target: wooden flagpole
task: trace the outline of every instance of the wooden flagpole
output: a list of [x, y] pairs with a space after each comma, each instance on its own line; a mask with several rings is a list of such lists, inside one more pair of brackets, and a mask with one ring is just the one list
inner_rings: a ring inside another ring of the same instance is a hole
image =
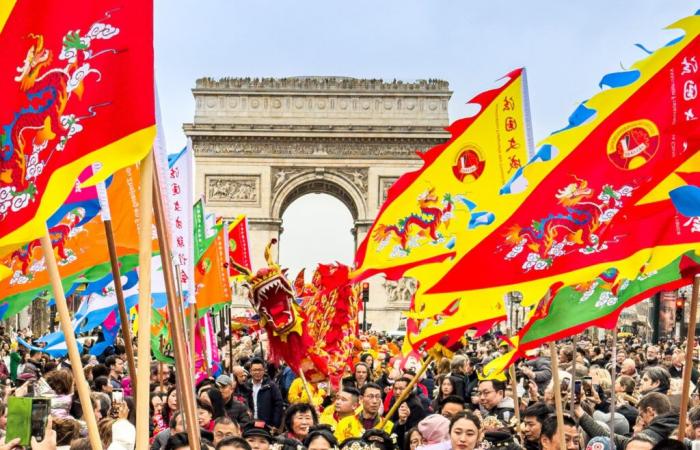
[[136, 411], [136, 435], [135, 450], [145, 450], [149, 448], [149, 409], [145, 406], [149, 404], [149, 383], [145, 380], [150, 380], [150, 362], [151, 354], [150, 350], [151, 310], [152, 306], [151, 297], [151, 272], [153, 205], [152, 201], [153, 159], [153, 151], [149, 151], [140, 164], [140, 210], [139, 219], [140, 223], [139, 236], [139, 293], [138, 304], [139, 310], [137, 343], [138, 341], [138, 359], [137, 378], [143, 381], [136, 384], [135, 399], [137, 405], [142, 405]]
[[234, 363], [233, 348], [232, 324], [232, 306], [230, 303], [228, 306], [227, 321], [227, 325], [226, 329], [228, 334], [229, 352], [229, 372], [233, 377], [233, 367]]
[[683, 441], [685, 434], [689, 397], [689, 392], [692, 369], [692, 359], [695, 347], [694, 343], [697, 320], [697, 311], [698, 299], [700, 288], [700, 274], [696, 274], [694, 277], [689, 320], [687, 336], [685, 362], [683, 372], [681, 402], [680, 414], [679, 435], [678, 440]]
[[613, 450], [615, 449], [615, 434], [614, 430], [616, 403], [615, 385], [617, 376], [617, 343], [618, 327], [616, 321], [613, 331], [611, 360], [612, 358], [611, 375], [611, 386], [612, 384], [610, 407], [610, 422], [609, 426], [610, 430], [610, 436], [611, 446]]
[[88, 431], [88, 436], [93, 450], [102, 449], [102, 446], [93, 405], [84, 372], [66, 300], [49, 232], [47, 227], [45, 235], [40, 238], [41, 245], [55, 300], [57, 310], [59, 315], [60, 325], [65, 338], [67, 349], [75, 384], [79, 397]]
[[138, 392], [137, 385], [136, 369], [131, 334], [131, 325], [124, 298], [123, 287], [121, 282], [119, 265], [111, 222], [111, 218], [103, 221], [107, 239], [111, 268], [117, 300], [122, 333], [125, 344], [130, 381], [134, 391]]
[[563, 408], [561, 392], [561, 387], [559, 375], [559, 371], [558, 356], [554, 342], [549, 342], [552, 374], [554, 395], [555, 397], [555, 404], [558, 434], [560, 442], [560, 450], [566, 450], [566, 445], [564, 431]]
[[574, 335], [572, 339], [573, 353], [572, 369], [571, 374], [572, 376], [570, 388], [570, 413], [572, 417], [575, 417], [574, 411], [575, 411], [576, 394], [575, 391], [576, 374], [577, 366], [577, 335]]
[[[157, 171], [154, 171], [152, 183], [156, 225], [167, 298], [167, 310], [170, 322], [177, 378], [180, 382], [180, 397], [182, 401], [182, 409], [185, 419], [184, 423], [188, 434], [190, 449], [200, 450], [200, 436], [191, 373], [188, 367], [188, 351], [185, 340], [184, 316], [182, 310], [182, 300], [177, 294], [175, 274], [172, 264], [170, 239], [165, 218], [163, 202], [161, 194]], [[148, 441], [148, 431], [143, 436]], [[144, 408], [147, 414], [149, 408]]]
[[411, 392], [413, 388], [417, 383], [419, 379], [427, 369], [429, 365], [433, 362], [434, 358], [431, 354], [424, 361], [419, 371], [418, 372], [396, 400], [390, 409], [385, 415], [382, 419], [377, 428], [382, 430], [386, 423], [394, 414], [398, 409], [400, 405], [408, 396]]
[[306, 393], [309, 399], [309, 404], [315, 408], [313, 409], [317, 409], [313, 402], [313, 396], [312, 396], [310, 388], [304, 374], [303, 369], [300, 368], [300, 372], [299, 375], [301, 379]]

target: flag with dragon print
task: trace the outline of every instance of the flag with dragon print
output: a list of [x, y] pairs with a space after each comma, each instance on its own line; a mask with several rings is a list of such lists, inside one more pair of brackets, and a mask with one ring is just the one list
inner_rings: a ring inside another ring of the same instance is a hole
[[[514, 213], [467, 253], [433, 286], [426, 289], [427, 295], [453, 295], [457, 292], [475, 302], [485, 298], [503, 298], [510, 291], [522, 291], [525, 305], [539, 301], [554, 283], [570, 285], [588, 281], [611, 267], [616, 267], [621, 279], [634, 279], [643, 265], [649, 272], [664, 267], [684, 251], [695, 247], [697, 238], [690, 227], [677, 225], [687, 222], [671, 211], [663, 217], [664, 226], [650, 218], [669, 202], [667, 189], [654, 189], [700, 150], [700, 131], [693, 112], [700, 109], [696, 86], [700, 81], [697, 60], [700, 56], [700, 16], [696, 15], [681, 20], [671, 27], [683, 30], [684, 34], [634, 65], [632, 70], [605, 76], [600, 83], [611, 87], [582, 104], [572, 117], [570, 125], [547, 139], [540, 149], [559, 154], [553, 169], [549, 164], [527, 164], [516, 178], [536, 179], [537, 185]], [[425, 314], [436, 314], [442, 305], [427, 304]]]
[[65, 200], [82, 170], [94, 163], [102, 164], [100, 170], [86, 184], [93, 184], [104, 179], [117, 170], [141, 160], [151, 148], [155, 133], [153, 58], [153, 3], [120, 0], [57, 2], [36, 2], [29, 0], [17, 0], [0, 3], [0, 47], [4, 50], [0, 63], [0, 91], [4, 94], [0, 109], [0, 248], [9, 249], [30, 241], [44, 234], [47, 220]]
[[[355, 256], [355, 269], [350, 275], [354, 282], [382, 272], [390, 279], [397, 279], [407, 270], [415, 266], [442, 261], [454, 256], [460, 256], [503, 220], [518, 204], [522, 197], [514, 194], [496, 202], [499, 190], [521, 164], [529, 158], [528, 151], [533, 148], [531, 144], [525, 69], [517, 69], [506, 75], [499, 87], [479, 94], [469, 102], [481, 108], [474, 116], [458, 120], [447, 128], [452, 137], [446, 142], [419, 154], [424, 164], [419, 170], [402, 175], [387, 192], [387, 197]], [[428, 285], [438, 279], [432, 278], [421, 281]]]
[[639, 275], [636, 279], [614, 282], [618, 271], [611, 269], [591, 282], [560, 288], [552, 298], [547, 297], [540, 302], [518, 334], [512, 338], [513, 350], [494, 360], [484, 368], [484, 373], [490, 374], [502, 372], [517, 359], [527, 357], [527, 352], [545, 343], [560, 340], [580, 333], [589, 327], [614, 328], [623, 309], [631, 306], [663, 290], [673, 290], [691, 283], [693, 276], [700, 268], [700, 257], [690, 250], [659, 270]]

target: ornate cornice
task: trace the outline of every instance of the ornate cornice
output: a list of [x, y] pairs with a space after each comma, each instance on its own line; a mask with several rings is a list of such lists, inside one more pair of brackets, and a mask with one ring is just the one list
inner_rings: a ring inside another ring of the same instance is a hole
[[419, 92], [423, 93], [432, 92], [440, 92], [446, 94], [450, 94], [448, 81], [434, 79], [411, 82], [405, 82], [398, 80], [387, 82], [381, 79], [359, 79], [348, 77], [300, 77], [278, 78], [232, 78], [228, 77], [217, 79], [206, 77], [197, 80], [195, 91], [202, 89], [260, 91], [299, 91], [303, 92], [316, 91], [328, 91], [332, 92], [349, 91], [356, 93], [365, 91], [370, 92], [382, 91], [408, 93]]
[[192, 136], [194, 153], [196, 157], [208, 157], [293, 158], [388, 159], [417, 160], [416, 151], [427, 149], [441, 143], [444, 139], [400, 139], [350, 139], [300, 138], [246, 138], [232, 137], [227, 139], [198, 136]]

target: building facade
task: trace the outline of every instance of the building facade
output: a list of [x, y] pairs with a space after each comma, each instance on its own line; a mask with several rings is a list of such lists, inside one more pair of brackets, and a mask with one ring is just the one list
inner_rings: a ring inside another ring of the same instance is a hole
[[[208, 78], [198, 79], [193, 92], [196, 104], [194, 122], [183, 125], [185, 132], [192, 141], [196, 164], [195, 191], [204, 198], [207, 209], [229, 219], [245, 213], [249, 220], [252, 261], [255, 270], [264, 265], [263, 250], [271, 238], [284, 239], [282, 216], [286, 208], [297, 199], [308, 193], [326, 193], [338, 198], [352, 214], [355, 246], [362, 242], [390, 186], [400, 175], [421, 166], [417, 153], [444, 141], [449, 135], [444, 129], [448, 124], [448, 102], [451, 96], [447, 82], [436, 80], [410, 82], [373, 80], [341, 77], [296, 77], [277, 79], [226, 78], [218, 80]], [[389, 283], [379, 276], [370, 281], [370, 300], [367, 320], [375, 329], [392, 330], [400, 327], [400, 311], [407, 309], [416, 283], [409, 278]], [[241, 309], [249, 306], [240, 298], [234, 303]]]

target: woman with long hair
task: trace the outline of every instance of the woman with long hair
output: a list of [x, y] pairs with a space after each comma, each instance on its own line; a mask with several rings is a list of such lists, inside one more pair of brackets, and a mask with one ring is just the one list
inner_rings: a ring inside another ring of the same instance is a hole
[[446, 397], [451, 396], [458, 395], [456, 392], [456, 388], [453, 379], [448, 375], [441, 375], [438, 379], [437, 387], [438, 386], [436, 397], [432, 403], [433, 411], [439, 411], [441, 403]]

